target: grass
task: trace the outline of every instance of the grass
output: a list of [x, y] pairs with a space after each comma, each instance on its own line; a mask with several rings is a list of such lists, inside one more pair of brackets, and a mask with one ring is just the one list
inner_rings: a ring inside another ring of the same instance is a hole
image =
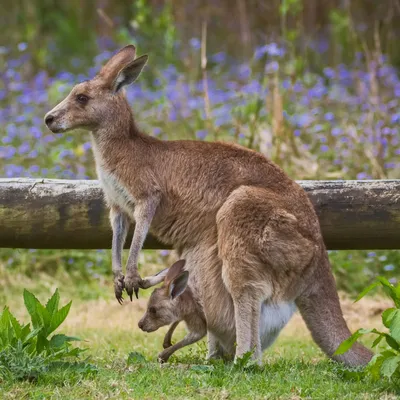
[[[77, 285], [64, 276], [50, 278], [44, 275], [31, 281], [21, 276], [10, 280], [7, 286], [1, 285], [1, 297], [6, 299], [11, 308], [22, 320], [27, 320], [22, 303], [22, 289], [25, 285], [38, 294], [39, 300], [45, 300], [54, 287], [59, 287], [62, 300], [73, 299], [71, 311], [62, 329], [63, 333], [83, 337], [91, 355], [91, 362], [97, 365], [99, 373], [86, 377], [66, 371], [48, 374], [37, 382], [0, 382], [0, 399], [182, 399], [192, 398], [201, 399], [259, 399], [393, 399], [397, 397], [387, 381], [375, 383], [365, 378], [347, 372], [337, 364], [327, 359], [313, 342], [300, 316], [295, 315], [272, 348], [264, 353], [264, 364], [262, 368], [249, 367], [244, 369], [228, 364], [205, 362], [206, 346], [205, 341], [177, 352], [166, 365], [160, 366], [156, 361], [157, 354], [162, 348], [162, 341], [166, 327], [153, 334], [141, 333], [136, 324], [145, 310], [147, 293], [142, 291], [138, 300], [126, 301], [122, 307], [113, 298], [112, 288], [109, 281]], [[343, 295], [342, 303], [346, 319], [353, 331], [359, 327], [380, 327], [380, 313], [389, 303], [384, 300], [367, 298], [355, 304]], [[184, 328], [180, 326], [174, 339], [179, 339], [185, 334]], [[136, 352], [138, 356], [127, 359], [130, 352]]]

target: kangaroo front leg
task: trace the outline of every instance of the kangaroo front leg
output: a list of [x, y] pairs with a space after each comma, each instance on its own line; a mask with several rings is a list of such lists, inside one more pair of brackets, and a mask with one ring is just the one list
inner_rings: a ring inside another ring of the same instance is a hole
[[204, 337], [206, 333], [207, 332], [191, 332], [187, 335], [186, 335], [184, 339], [177, 343], [169, 347], [163, 351], [158, 355], [158, 361], [161, 363], [167, 362], [170, 356], [176, 351], [184, 347], [192, 344], [198, 341]]
[[163, 348], [165, 349], [171, 347], [172, 345], [172, 337], [173, 333], [180, 322], [181, 321], [177, 321], [173, 323], [167, 332], [164, 338], [163, 344]]
[[135, 228], [131, 244], [128, 258], [126, 276], [124, 282], [125, 288], [132, 302], [132, 296], [134, 290], [137, 299], [138, 297], [138, 293], [141, 282], [141, 278], [138, 272], [138, 256], [149, 230], [153, 218], [157, 207], [159, 203], [159, 197], [152, 197], [154, 198], [149, 198], [144, 201], [136, 203], [134, 212]]
[[130, 224], [130, 221], [127, 215], [122, 212], [116, 207], [111, 207], [110, 214], [110, 220], [112, 228], [113, 233], [112, 242], [112, 269], [114, 277], [114, 289], [115, 295], [119, 303], [122, 304], [123, 300], [122, 293], [124, 289], [124, 278], [122, 270], [122, 253], [123, 249], [126, 239]]

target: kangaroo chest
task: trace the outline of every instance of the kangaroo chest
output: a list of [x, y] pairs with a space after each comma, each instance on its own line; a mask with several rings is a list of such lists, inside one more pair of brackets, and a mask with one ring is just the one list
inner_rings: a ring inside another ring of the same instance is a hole
[[123, 185], [115, 174], [109, 172], [105, 170], [98, 166], [97, 170], [97, 174], [108, 204], [111, 205], [117, 206], [127, 214], [132, 216], [134, 209], [135, 200], [134, 198], [124, 185]]

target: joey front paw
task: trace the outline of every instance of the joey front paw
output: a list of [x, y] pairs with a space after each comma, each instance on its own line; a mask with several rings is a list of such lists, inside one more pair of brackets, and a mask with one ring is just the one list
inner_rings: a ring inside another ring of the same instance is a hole
[[131, 300], [132, 302], [132, 297], [134, 291], [137, 299], [138, 297], [138, 293], [141, 286], [142, 280], [139, 274], [131, 274], [127, 273], [127, 275], [124, 280], [124, 283], [125, 289]]
[[114, 278], [114, 288], [115, 296], [120, 304], [124, 303], [123, 302], [123, 298], [122, 294], [125, 287], [124, 282], [124, 277], [122, 274]]
[[168, 352], [164, 351], [160, 353], [159, 352], [158, 358], [158, 362], [162, 364], [162, 363], [166, 363], [168, 360], [170, 356], [170, 354]]

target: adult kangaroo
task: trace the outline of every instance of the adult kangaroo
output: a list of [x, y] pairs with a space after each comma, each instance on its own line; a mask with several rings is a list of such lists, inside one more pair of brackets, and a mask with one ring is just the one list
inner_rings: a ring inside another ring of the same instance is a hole
[[[77, 84], [66, 98], [45, 116], [45, 122], [51, 131], [58, 133], [80, 128], [90, 130], [97, 172], [110, 212], [110, 220], [113, 231], [112, 248], [112, 265], [116, 298], [121, 302], [124, 287], [132, 300], [133, 291], [137, 294], [142, 282], [137, 266], [139, 253], [149, 231], [163, 243], [173, 245], [190, 270], [201, 265], [208, 266], [209, 286], [203, 288], [202, 298], [221, 289], [213, 284], [213, 274], [220, 274], [234, 307], [233, 321], [236, 332], [236, 358], [254, 349], [254, 356], [260, 360], [261, 352], [259, 328], [261, 304], [269, 303], [276, 308], [294, 302], [299, 309], [315, 341], [330, 358], [340, 343], [349, 336], [350, 332], [343, 317], [331, 268], [315, 211], [305, 191], [284, 173], [282, 169], [258, 152], [232, 144], [182, 140], [176, 141], [164, 141], [148, 136], [138, 128], [122, 88], [136, 80], [148, 60], [147, 54], [137, 58], [134, 45], [128, 45], [115, 54], [92, 80]], [[372, 353], [360, 344], [356, 344], [347, 353], [333, 358], [350, 365], [363, 365], [370, 360]], [[136, 223], [128, 257], [125, 278], [122, 272], [121, 254], [132, 218]], [[217, 341], [218, 331], [222, 328], [205, 306], [204, 310], [210, 335]]]

